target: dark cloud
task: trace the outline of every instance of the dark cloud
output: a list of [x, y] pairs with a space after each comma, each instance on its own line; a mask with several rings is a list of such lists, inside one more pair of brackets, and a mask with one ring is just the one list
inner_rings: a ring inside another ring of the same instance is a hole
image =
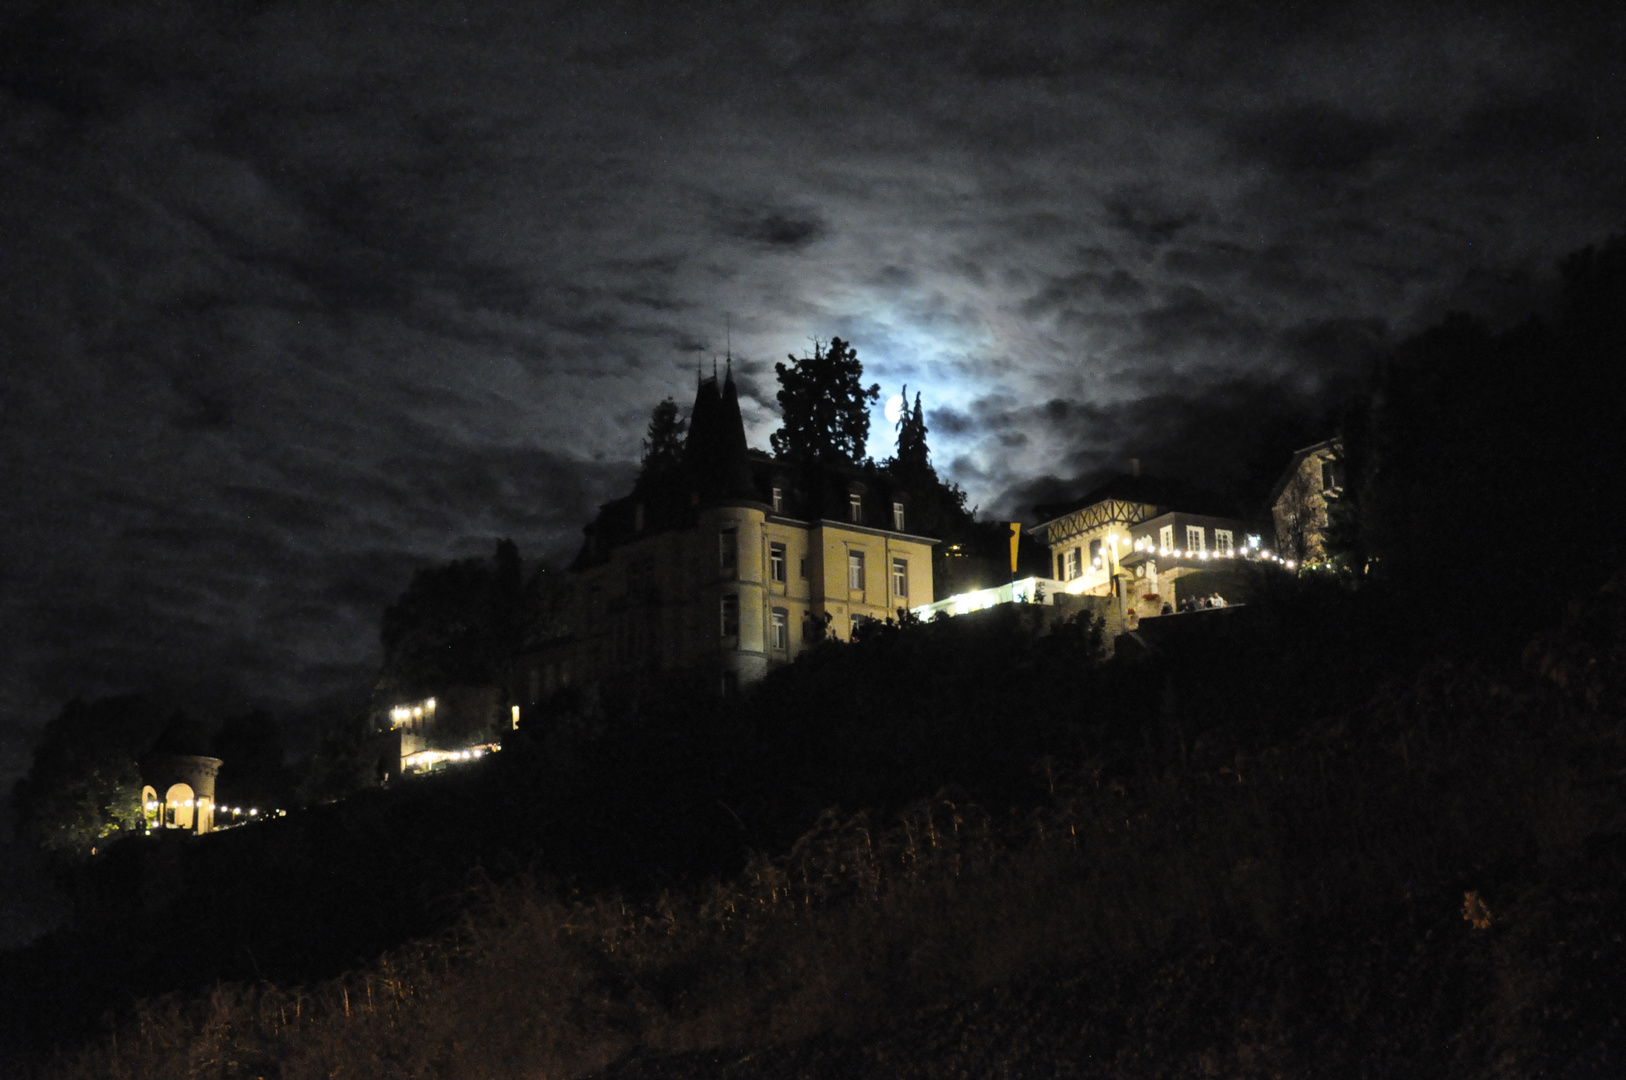
[[1052, 44], [1048, 47], [1034, 43], [987, 43], [974, 50], [970, 59], [970, 67], [977, 77], [986, 80], [1048, 78], [1062, 73], [1070, 65], [1066, 54]]
[[993, 501], [1013, 514], [1031, 513], [1034, 506], [1075, 497], [1111, 474], [1128, 470], [1133, 457], [1148, 474], [1182, 478], [1219, 493], [1245, 515], [1262, 516], [1268, 489], [1293, 450], [1327, 436], [1348, 386], [1299, 391], [1275, 381], [1204, 372], [1160, 388], [1151, 388], [1118, 406], [1053, 400], [1010, 422], [1053, 444], [1068, 448], [1054, 459], [1059, 471], [1024, 478]]
[[1153, 244], [1168, 242], [1202, 219], [1202, 213], [1192, 209], [1177, 210], [1166, 205], [1162, 197], [1151, 187], [1143, 184], [1114, 191], [1102, 201], [1108, 223], [1142, 243]]
[[975, 422], [971, 416], [949, 407], [939, 407], [926, 411], [926, 417], [929, 429], [941, 436], [953, 437], [971, 434], [976, 431]]
[[1290, 176], [1319, 178], [1356, 173], [1399, 142], [1402, 130], [1392, 121], [1360, 117], [1325, 102], [1316, 102], [1275, 109], [1246, 119], [1232, 128], [1231, 137], [1238, 151]]
[[1464, 114], [1446, 140], [1446, 152], [1480, 159], [1529, 160], [1532, 156], [1541, 157], [1568, 153], [1591, 132], [1585, 107], [1570, 95], [1561, 91], [1547, 94], [1513, 93], [1482, 102]]
[[756, 243], [771, 249], [796, 251], [820, 239], [826, 231], [825, 223], [815, 213], [788, 211], [769, 211], [747, 215], [739, 212], [724, 224], [729, 235]]

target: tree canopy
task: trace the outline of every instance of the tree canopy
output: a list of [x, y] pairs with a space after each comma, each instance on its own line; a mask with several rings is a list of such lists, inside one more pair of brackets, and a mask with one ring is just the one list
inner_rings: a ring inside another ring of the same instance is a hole
[[18, 836], [63, 863], [73, 863], [89, 856], [98, 844], [141, 824], [139, 759], [158, 737], [166, 721], [155, 704], [134, 695], [85, 702], [76, 698], [45, 726], [28, 773], [15, 785], [12, 798]]
[[486, 685], [499, 682], [525, 628], [524, 586], [519, 553], [512, 541], [502, 540], [490, 560], [465, 559], [419, 570], [402, 596], [384, 612], [381, 636], [386, 658], [380, 682], [386, 692], [412, 695], [427, 694], [449, 685]]
[[816, 341], [813, 356], [800, 358], [789, 356], [790, 364], [778, 363], [774, 366], [781, 388], [776, 396], [782, 413], [782, 427], [771, 435], [771, 445], [776, 456], [836, 463], [860, 464], [867, 460], [866, 448], [870, 422], [869, 409], [880, 393], [879, 384], [862, 385], [863, 368], [854, 349], [840, 338], [833, 338], [826, 347]]
[[682, 464], [686, 423], [681, 417], [676, 403], [670, 396], [657, 403], [652, 412], [643, 448], [638, 486], [642, 488], [658, 483], [674, 474]]
[[286, 765], [282, 726], [264, 709], [254, 709], [224, 719], [213, 738], [213, 755], [223, 760], [216, 787], [218, 800], [247, 806], [280, 807], [292, 801], [294, 777]]
[[896, 454], [892, 463], [893, 472], [901, 479], [935, 477], [926, 438], [928, 431], [924, 418], [921, 402], [921, 394], [917, 391], [912, 411], [908, 405], [907, 385], [902, 390], [903, 409], [896, 426], [897, 434]]
[[1456, 627], [1465, 641], [1507, 628], [1514, 646], [1523, 628], [1553, 621], [1574, 587], [1601, 579], [1626, 558], [1611, 507], [1626, 475], [1626, 446], [1619, 437], [1619, 405], [1626, 387], [1626, 236], [1570, 257], [1560, 265], [1564, 289], [1554, 310], [1501, 330], [1460, 313], [1400, 343], [1384, 365], [1371, 398], [1342, 432], [1349, 457], [1345, 490], [1331, 513], [1333, 552], [1362, 580], [1381, 583], [1397, 601], [1429, 614], [1419, 625]]

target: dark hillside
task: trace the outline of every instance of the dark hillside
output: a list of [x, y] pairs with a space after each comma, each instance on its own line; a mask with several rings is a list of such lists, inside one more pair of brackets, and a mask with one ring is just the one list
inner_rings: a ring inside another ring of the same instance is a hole
[[39, 1048], [71, 1044], [129, 1000], [226, 981], [296, 983], [330, 978], [398, 946], [456, 925], [473, 884], [533, 876], [589, 893], [613, 891], [636, 898], [738, 872], [751, 852], [785, 851], [827, 807], [865, 812], [881, 822], [939, 790], [983, 806], [1025, 808], [1047, 797], [1055, 772], [1085, 760], [1111, 777], [1139, 776], [1165, 755], [1251, 753], [1299, 730], [1304, 718], [1334, 707], [1382, 663], [1382, 650], [1355, 648], [1366, 613], [1342, 590], [1278, 580], [1264, 600], [1176, 648], [1132, 664], [1102, 665], [1088, 624], [1036, 638], [1021, 609], [1004, 609], [878, 635], [857, 645], [832, 644], [733, 703], [678, 695], [623, 710], [604, 702], [596, 733], [563, 716], [549, 729], [516, 733], [504, 753], [463, 771], [406, 784], [190, 842], [125, 841], [81, 875], [74, 924], [0, 961], [4, 985], [18, 989], [3, 1014], [8, 1045]]
[[[355, 1073], [408, 1076], [575, 1075], [614, 1063], [610, 1077], [903, 1076], [1615, 1076], [1626, 1041], [1614, 1003], [1626, 995], [1626, 949], [1618, 922], [1626, 879], [1626, 731], [1615, 700], [1507, 670], [1439, 661], [1289, 733], [1242, 743], [1211, 732], [1130, 746], [1114, 761], [1041, 773], [1028, 801], [1004, 812], [948, 793], [891, 817], [830, 815], [777, 858], [754, 860], [723, 882], [634, 899], [565, 897], [519, 884], [491, 890], [456, 932], [303, 992], [273, 987], [217, 993], [180, 1010], [145, 1005], [116, 1058], [109, 1043], [60, 1075], [108, 1075], [118, 1060], [134, 1075], [273, 1075], [185, 1066], [185, 1060], [275, 1062], [282, 1078]], [[1579, 654], [1618, 652], [1622, 638], [1607, 594], [1542, 639], [1531, 665], [1552, 668]]]

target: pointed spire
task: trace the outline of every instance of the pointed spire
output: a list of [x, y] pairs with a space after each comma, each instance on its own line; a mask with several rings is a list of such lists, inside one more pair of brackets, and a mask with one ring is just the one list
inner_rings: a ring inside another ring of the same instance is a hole
[[716, 374], [700, 383], [690, 421], [684, 458], [692, 483], [702, 498], [749, 497], [751, 490], [751, 477], [744, 427], [730, 360], [725, 381], [720, 386]]

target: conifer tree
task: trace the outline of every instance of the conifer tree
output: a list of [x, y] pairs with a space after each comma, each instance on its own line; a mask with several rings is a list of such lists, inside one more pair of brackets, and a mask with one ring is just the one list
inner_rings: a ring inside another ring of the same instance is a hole
[[908, 404], [906, 384], [901, 395], [904, 405], [896, 429], [898, 433], [896, 455], [892, 464], [893, 472], [901, 479], [908, 481], [935, 479], [926, 438], [928, 430], [924, 420], [920, 394], [918, 390], [912, 411]]
[[776, 397], [782, 412], [782, 427], [771, 435], [771, 443], [776, 456], [836, 463], [861, 464], [866, 460], [870, 405], [879, 397], [880, 385], [862, 386], [862, 366], [854, 349], [840, 338], [833, 338], [826, 349], [816, 342], [813, 356], [799, 359], [790, 355], [791, 366], [781, 363], [774, 365], [781, 387]]
[[680, 416], [678, 407], [671, 397], [666, 397], [653, 408], [647, 431], [647, 436], [642, 445], [643, 451], [638, 486], [644, 487], [664, 479], [674, 473], [682, 461], [686, 423]]

